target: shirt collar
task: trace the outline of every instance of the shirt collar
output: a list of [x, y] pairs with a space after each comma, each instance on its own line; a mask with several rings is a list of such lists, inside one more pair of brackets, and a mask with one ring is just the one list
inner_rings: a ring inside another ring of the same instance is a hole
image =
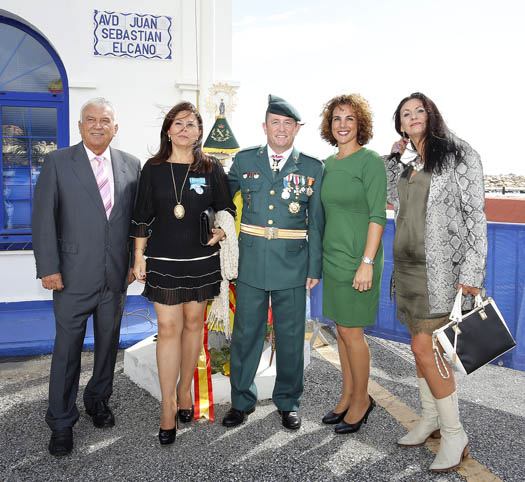
[[94, 153], [83, 143], [86, 153], [90, 162], [94, 160], [95, 157], [102, 157], [106, 160], [110, 162], [111, 162], [111, 157], [109, 145], [106, 149], [102, 154], [101, 156], [98, 156]]
[[[293, 150], [293, 145], [292, 147], [280, 154], [279, 155], [283, 156], [283, 160], [286, 161], [289, 157], [291, 154]], [[268, 157], [271, 162], [272, 159], [272, 155], [276, 155], [276, 154], [270, 146], [268, 143], [267, 147], [268, 153]]]

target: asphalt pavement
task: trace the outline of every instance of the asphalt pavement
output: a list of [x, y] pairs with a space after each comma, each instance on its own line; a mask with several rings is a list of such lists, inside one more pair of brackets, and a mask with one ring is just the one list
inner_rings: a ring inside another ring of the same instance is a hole
[[461, 417], [470, 440], [472, 458], [485, 468], [480, 472], [473, 470], [435, 474], [427, 470], [435, 455], [426, 447], [400, 449], [394, 442], [407, 431], [396, 414], [406, 410], [419, 412], [415, 367], [408, 346], [375, 338], [368, 338], [372, 354], [371, 381], [383, 396], [358, 434], [336, 435], [332, 427], [321, 424], [321, 417], [335, 405], [341, 385], [341, 372], [329, 360], [337, 360], [335, 341], [326, 330], [329, 345], [312, 351], [311, 362], [305, 373], [305, 390], [300, 412], [304, 423], [297, 432], [284, 429], [272, 401], [261, 401], [246, 423], [234, 429], [226, 429], [219, 423], [230, 406], [220, 405], [215, 407], [216, 422], [199, 421], [180, 426], [175, 444], [160, 448], [157, 438], [160, 408], [158, 401], [134, 384], [123, 372], [123, 353], [119, 352], [113, 394], [110, 402], [118, 422], [112, 429], [96, 429], [82, 410], [81, 392], [89, 378], [93, 363], [93, 353], [84, 352], [78, 402], [82, 414], [74, 429], [74, 450], [70, 456], [58, 458], [49, 455], [47, 449], [50, 432], [44, 421], [46, 406], [50, 356], [0, 359], [0, 480], [7, 481], [323, 481], [423, 481], [489, 480], [525, 481], [525, 372], [490, 365], [469, 376], [457, 375]]

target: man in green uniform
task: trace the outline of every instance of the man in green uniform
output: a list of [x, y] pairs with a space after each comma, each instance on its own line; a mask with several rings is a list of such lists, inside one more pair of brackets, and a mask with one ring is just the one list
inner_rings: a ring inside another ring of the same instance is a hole
[[232, 427], [241, 424], [249, 413], [254, 411], [257, 400], [257, 391], [254, 380], [261, 356], [267, 328], [269, 299], [272, 306], [276, 347], [276, 361], [277, 375], [272, 397], [282, 417], [283, 426], [290, 429], [298, 429], [302, 423], [298, 411], [303, 389], [304, 346], [306, 289], [313, 288], [321, 277], [322, 241], [324, 218], [320, 197], [323, 165], [319, 160], [301, 153], [293, 147], [294, 140], [301, 127], [299, 114], [290, 104], [278, 97], [270, 95], [263, 128], [267, 138], [267, 146], [245, 149], [237, 154], [228, 176], [229, 185], [232, 196], [240, 189], [243, 201], [239, 249], [240, 253], [235, 316], [231, 350], [230, 374], [232, 407], [223, 419], [223, 426]]

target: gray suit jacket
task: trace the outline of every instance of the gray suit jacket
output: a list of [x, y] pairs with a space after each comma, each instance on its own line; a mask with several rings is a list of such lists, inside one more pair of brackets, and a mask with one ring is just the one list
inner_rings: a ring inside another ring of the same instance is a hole
[[136, 195], [140, 173], [140, 161], [135, 157], [116, 149], [110, 148], [114, 179], [114, 204], [108, 221], [94, 174], [82, 142], [74, 146], [51, 152], [47, 155], [34, 191], [34, 206], [32, 219], [33, 245], [38, 278], [61, 272], [65, 290], [71, 293], [89, 293], [102, 287], [105, 281], [113, 292], [123, 292], [127, 287], [127, 277], [130, 264], [129, 233], [131, 217]]
[[[486, 270], [487, 244], [487, 223], [484, 210], [485, 206], [484, 181], [481, 161], [478, 153], [466, 141], [458, 140], [466, 153], [461, 163], [456, 164], [455, 159], [449, 159], [441, 174], [432, 173], [424, 233], [430, 313], [450, 312], [455, 298], [458, 283], [479, 288], [483, 287]], [[399, 206], [398, 182], [405, 168], [403, 164], [384, 156], [387, 173], [387, 201], [394, 206], [396, 217]], [[469, 296], [464, 298], [463, 309], [469, 309], [473, 302]]]

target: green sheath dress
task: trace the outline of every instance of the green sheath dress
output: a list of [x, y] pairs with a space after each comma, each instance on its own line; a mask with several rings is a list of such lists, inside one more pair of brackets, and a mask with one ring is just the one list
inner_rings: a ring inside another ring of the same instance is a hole
[[376, 255], [373, 273], [372, 289], [368, 291], [360, 292], [352, 287], [354, 277], [364, 252], [370, 221], [384, 226], [386, 222], [386, 174], [383, 161], [377, 153], [362, 147], [357, 153], [341, 159], [331, 156], [326, 160], [321, 192], [321, 197], [326, 219], [323, 243], [323, 315], [340, 325], [348, 327], [358, 327], [374, 324], [378, 307], [383, 266], [383, 247], [381, 242]]

